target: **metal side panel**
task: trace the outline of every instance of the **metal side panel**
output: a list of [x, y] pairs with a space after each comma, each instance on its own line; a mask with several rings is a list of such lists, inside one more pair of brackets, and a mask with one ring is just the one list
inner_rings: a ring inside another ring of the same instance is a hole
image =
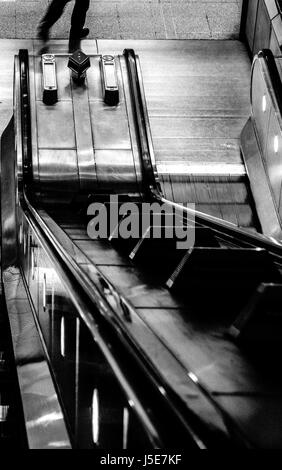
[[38, 331], [33, 315], [22, 277], [19, 269], [15, 267], [9, 267], [3, 274], [4, 291], [11, 330], [14, 353], [25, 421], [29, 449], [70, 449], [71, 446], [63, 415], [56, 392]]
[[91, 119], [89, 109], [89, 97], [87, 92], [82, 93], [81, 88], [72, 81], [71, 80], [71, 85], [73, 105], [73, 115], [75, 127], [75, 133], [77, 152], [77, 162], [79, 177], [80, 187], [82, 191], [87, 191], [91, 192], [97, 185], [97, 180], [93, 142], [93, 136], [91, 126]]
[[61, 101], [53, 107], [49, 106], [45, 106], [42, 102], [38, 102], [36, 107], [38, 135], [38, 145], [39, 149], [49, 149], [51, 153], [55, 149], [76, 149], [75, 134], [75, 130], [73, 118], [73, 112], [72, 103], [68, 101]]
[[241, 139], [241, 148], [247, 171], [249, 178], [251, 188], [256, 206], [258, 216], [261, 224], [262, 230], [264, 235], [280, 240], [282, 239], [281, 222], [277, 210], [276, 210], [274, 198], [270, 188], [270, 184], [265, 170], [259, 145], [257, 139], [252, 119], [250, 118], [247, 122], [242, 132]]

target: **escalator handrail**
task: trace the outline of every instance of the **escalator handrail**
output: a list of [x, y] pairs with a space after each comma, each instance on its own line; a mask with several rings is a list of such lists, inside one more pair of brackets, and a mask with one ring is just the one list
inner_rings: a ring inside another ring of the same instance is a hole
[[131, 96], [136, 127], [137, 140], [141, 157], [142, 178], [144, 187], [144, 193], [148, 195], [153, 190], [160, 192], [153, 151], [146, 109], [146, 105], [142, 88], [140, 84], [139, 76], [140, 72], [136, 55], [133, 49], [124, 49], [123, 54], [125, 58], [127, 66]]
[[26, 186], [30, 186], [32, 182], [32, 162], [31, 155], [32, 157], [31, 124], [30, 99], [29, 92], [30, 83], [29, 82], [29, 59], [28, 50], [24, 49], [19, 49], [19, 60], [20, 82], [20, 98], [21, 104], [20, 108], [22, 131], [21, 135], [22, 157], [22, 161], [23, 181], [25, 182]]
[[275, 0], [276, 5], [278, 12], [280, 15], [281, 17], [282, 15], [282, 7], [281, 0]]

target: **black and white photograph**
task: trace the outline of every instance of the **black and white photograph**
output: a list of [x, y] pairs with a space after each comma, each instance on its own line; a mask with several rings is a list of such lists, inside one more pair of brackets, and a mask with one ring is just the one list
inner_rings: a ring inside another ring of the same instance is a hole
[[282, 448], [282, 376], [280, 372], [282, 345], [282, 0], [0, 0], [0, 276], [0, 449], [14, 453], [33, 450], [91, 450], [89, 470], [108, 468], [190, 468], [190, 452], [197, 451], [277, 450]]

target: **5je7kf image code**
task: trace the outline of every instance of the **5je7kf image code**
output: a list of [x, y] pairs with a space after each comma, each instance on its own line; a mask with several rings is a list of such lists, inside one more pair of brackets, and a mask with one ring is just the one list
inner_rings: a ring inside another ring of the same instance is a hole
[[138, 468], [157, 465], [170, 465], [168, 466], [181, 465], [183, 462], [183, 458], [181, 454], [149, 454], [134, 456], [114, 456], [110, 454], [98, 457], [98, 462], [102, 465], [120, 465], [137, 470]]

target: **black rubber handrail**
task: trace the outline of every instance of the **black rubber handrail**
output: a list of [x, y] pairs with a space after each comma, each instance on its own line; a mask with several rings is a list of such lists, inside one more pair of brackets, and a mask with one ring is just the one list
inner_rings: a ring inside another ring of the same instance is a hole
[[26, 189], [32, 185], [32, 162], [31, 155], [32, 157], [31, 124], [30, 95], [29, 94], [29, 59], [28, 50], [22, 48], [19, 52], [19, 59], [20, 81], [20, 97], [21, 103], [20, 110], [21, 114], [22, 132], [21, 138], [22, 140], [22, 154], [23, 178]]
[[138, 75], [137, 60], [135, 53], [133, 49], [125, 49], [123, 54], [126, 60], [132, 103], [134, 117], [136, 124], [136, 130], [137, 140], [141, 156], [141, 163], [144, 194], [148, 196], [151, 191], [159, 191], [153, 166], [148, 134], [147, 130], [146, 121], [145, 104], [142, 97], [142, 93]]
[[275, 0], [275, 1], [277, 8], [278, 12], [282, 17], [282, 1], [280, 0]]

